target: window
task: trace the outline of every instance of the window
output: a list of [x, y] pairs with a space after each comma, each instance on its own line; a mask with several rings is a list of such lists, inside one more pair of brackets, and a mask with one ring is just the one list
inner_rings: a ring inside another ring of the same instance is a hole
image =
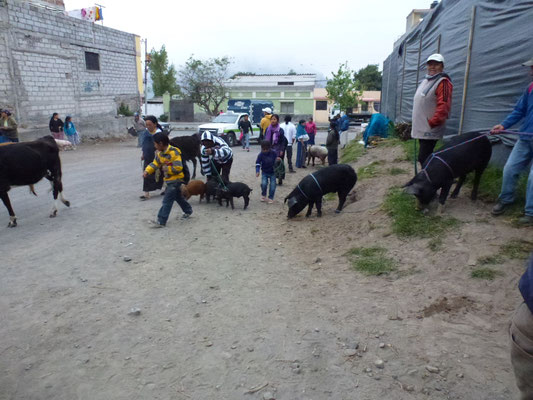
[[369, 106], [368, 102], [364, 101], [361, 104], [361, 108], [362, 112], [368, 112], [368, 106]]
[[294, 86], [294, 82], [288, 81], [286, 82], [278, 82], [277, 85], [280, 86]]
[[376, 112], [380, 112], [380, 102], [374, 102], [373, 107]]
[[327, 110], [327, 101], [316, 101], [316, 105], [315, 109], [318, 110]]
[[281, 113], [286, 114], [293, 114], [294, 112], [294, 102], [283, 102], [279, 105], [281, 105], [280, 110]]
[[86, 68], [88, 70], [100, 71], [99, 54], [91, 52], [85, 52], [85, 56]]

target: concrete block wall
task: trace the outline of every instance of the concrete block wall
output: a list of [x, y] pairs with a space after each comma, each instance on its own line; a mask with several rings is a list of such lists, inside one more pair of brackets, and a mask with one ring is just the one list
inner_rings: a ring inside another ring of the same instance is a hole
[[[92, 120], [108, 120], [108, 126], [116, 126], [117, 109], [121, 102], [127, 103], [132, 111], [139, 108], [140, 99], [138, 92], [135, 35], [123, 32], [66, 16], [61, 11], [44, 9], [19, 0], [0, 0], [0, 29], [0, 51], [0, 76], [9, 78], [0, 80], [0, 107], [7, 106], [13, 110], [20, 125], [34, 131], [47, 126], [51, 113], [58, 112], [63, 118], [70, 114], [79, 124], [86, 127], [84, 134], [101, 136], [102, 130], [96, 123], [94, 130], [90, 128]], [[85, 52], [99, 53], [100, 71], [94, 71], [86, 69]]]

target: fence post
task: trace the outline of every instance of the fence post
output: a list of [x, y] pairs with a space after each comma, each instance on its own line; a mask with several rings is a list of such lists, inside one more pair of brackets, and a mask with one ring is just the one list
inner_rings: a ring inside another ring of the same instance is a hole
[[470, 72], [471, 56], [475, 26], [476, 10], [475, 4], [472, 8], [471, 24], [470, 29], [468, 46], [467, 53], [467, 57], [465, 71], [463, 91], [462, 98], [461, 111], [458, 134], [462, 134], [465, 112], [466, 101], [468, 85], [469, 73]]

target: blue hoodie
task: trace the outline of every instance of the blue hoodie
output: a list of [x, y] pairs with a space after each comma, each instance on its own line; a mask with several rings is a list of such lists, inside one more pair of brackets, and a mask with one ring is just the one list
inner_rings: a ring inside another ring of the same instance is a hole
[[[529, 85], [516, 104], [513, 111], [510, 113], [502, 123], [505, 129], [507, 129], [518, 122], [524, 117], [524, 121], [521, 126], [520, 131], [525, 132], [533, 133], [533, 83]], [[533, 140], [533, 136], [520, 135], [521, 140]]]

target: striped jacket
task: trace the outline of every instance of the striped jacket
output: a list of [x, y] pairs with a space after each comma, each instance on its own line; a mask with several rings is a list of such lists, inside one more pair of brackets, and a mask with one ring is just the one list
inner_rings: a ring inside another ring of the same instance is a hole
[[183, 167], [181, 155], [181, 151], [177, 148], [169, 145], [165, 151], [157, 152], [153, 161], [146, 167], [145, 171], [149, 174], [153, 174], [157, 169], [162, 168], [164, 176], [164, 181], [169, 182], [183, 181], [185, 176], [183, 171]]
[[210, 159], [219, 164], [224, 164], [232, 159], [233, 155], [232, 150], [224, 140], [219, 137], [213, 135], [212, 139], [215, 144], [216, 145], [210, 149], [214, 150], [214, 154], [210, 155], [206, 154], [206, 147], [202, 145], [201, 148], [201, 164], [203, 173], [207, 176], [211, 176], [211, 166]]

